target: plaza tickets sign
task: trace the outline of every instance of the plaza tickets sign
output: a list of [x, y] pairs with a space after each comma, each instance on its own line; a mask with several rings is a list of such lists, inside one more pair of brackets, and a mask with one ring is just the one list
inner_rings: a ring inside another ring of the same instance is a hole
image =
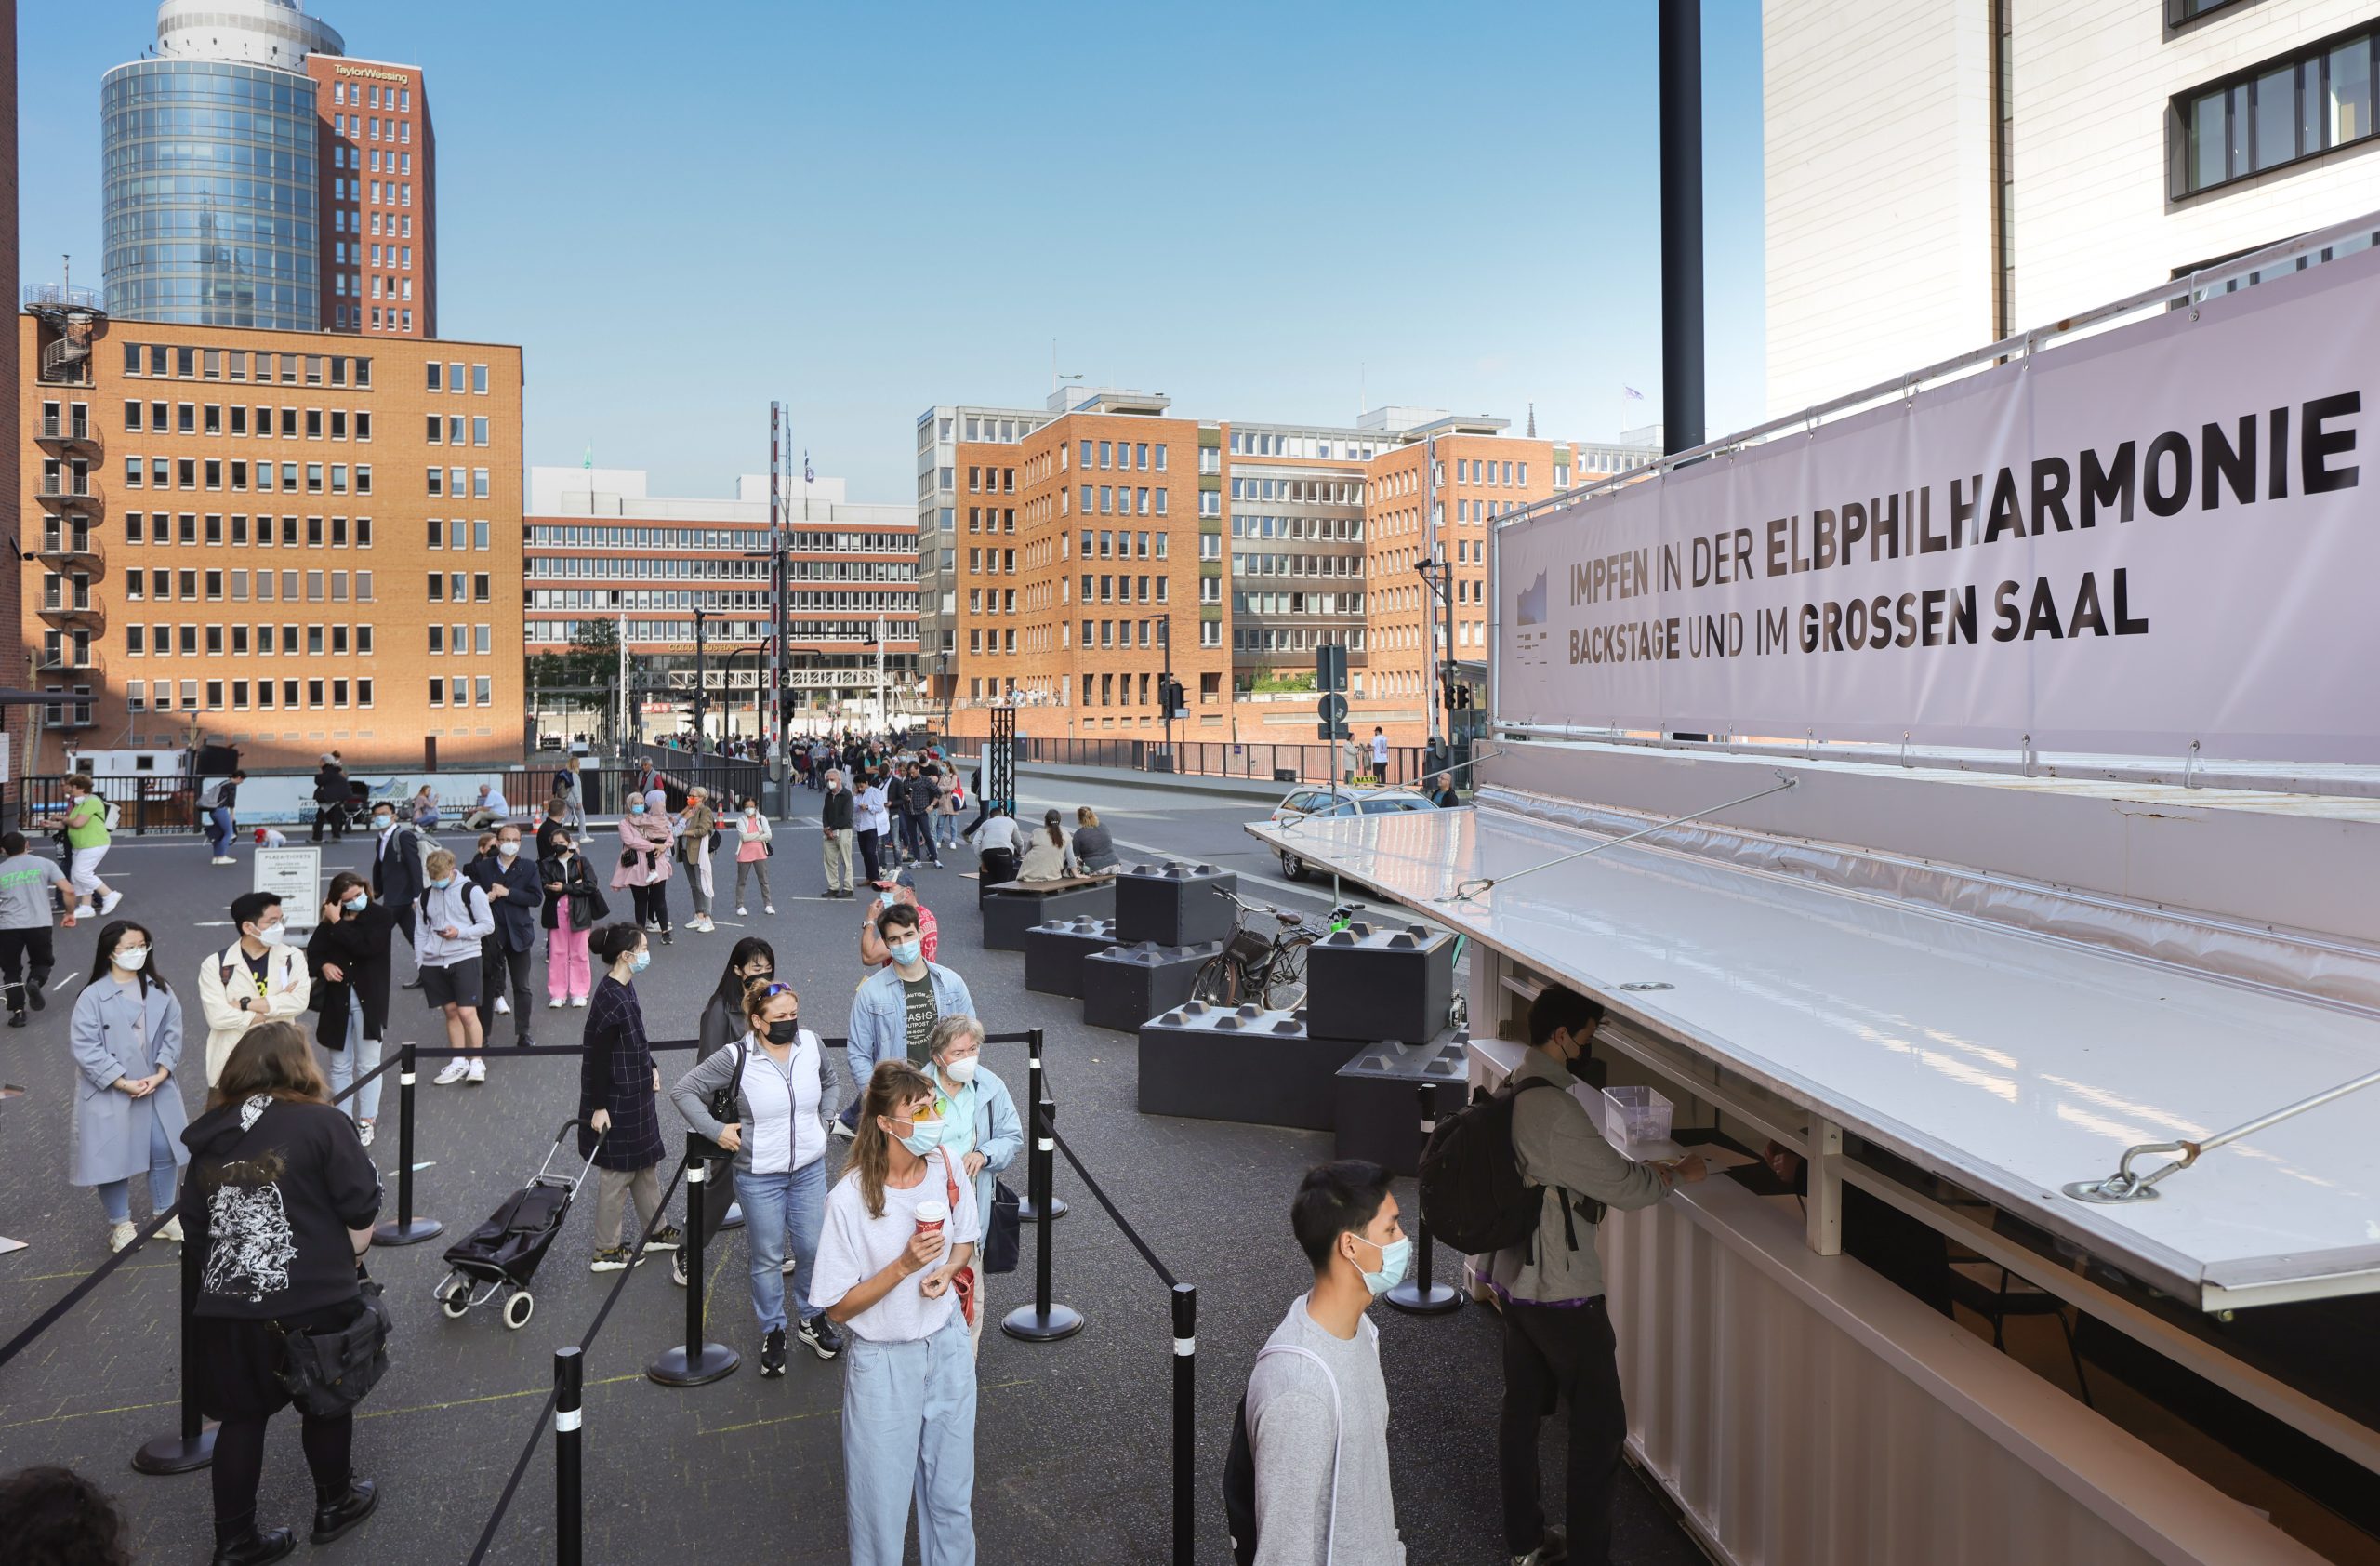
[[1964, 746], [2128, 753], [2309, 762], [2380, 763], [2380, 251], [2367, 252], [2006, 364], [1801, 435], [1791, 434], [1530, 519], [1498, 534], [1498, 716], [1549, 723]]

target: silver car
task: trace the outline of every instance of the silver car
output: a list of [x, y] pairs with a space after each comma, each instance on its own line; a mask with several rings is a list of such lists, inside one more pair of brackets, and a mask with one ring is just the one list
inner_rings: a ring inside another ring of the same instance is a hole
[[[1335, 792], [1327, 786], [1305, 786], [1293, 790], [1275, 808], [1270, 818], [1276, 824], [1295, 819], [1395, 814], [1437, 808], [1424, 795], [1413, 790], [1399, 788], [1355, 790], [1342, 788]], [[1308, 867], [1301, 856], [1285, 848], [1278, 851], [1283, 875], [1292, 881], [1303, 880]]]

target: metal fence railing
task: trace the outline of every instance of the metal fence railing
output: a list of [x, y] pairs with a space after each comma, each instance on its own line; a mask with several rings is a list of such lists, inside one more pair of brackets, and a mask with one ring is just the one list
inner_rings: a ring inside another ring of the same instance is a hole
[[1283, 783], [1344, 781], [1351, 776], [1376, 776], [1382, 784], [1416, 786], [1428, 768], [1425, 748], [1391, 746], [1385, 766], [1376, 766], [1368, 743], [1359, 767], [1346, 742], [1297, 744], [1196, 741], [1176, 743], [1170, 750], [1158, 739], [1021, 738], [1016, 741], [1024, 761], [1267, 781]]

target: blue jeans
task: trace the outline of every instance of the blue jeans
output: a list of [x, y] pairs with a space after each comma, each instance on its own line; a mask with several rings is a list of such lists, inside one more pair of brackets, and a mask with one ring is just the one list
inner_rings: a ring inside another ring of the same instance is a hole
[[[349, 1015], [344, 1049], [325, 1052], [330, 1057], [329, 1080], [335, 1098], [361, 1076], [373, 1072], [381, 1063], [383, 1049], [381, 1039], [364, 1037], [364, 1017], [359, 999], [350, 985]], [[354, 1121], [376, 1121], [382, 1082], [376, 1077], [356, 1092], [352, 1098], [337, 1104]]]
[[823, 1158], [791, 1171], [762, 1174], [736, 1171], [732, 1181], [744, 1214], [753, 1307], [763, 1333], [787, 1327], [785, 1263], [788, 1243], [797, 1267], [794, 1275], [798, 1313], [806, 1321], [822, 1312], [808, 1300], [827, 1191]]
[[216, 806], [208, 814], [208, 831], [214, 856], [219, 857], [229, 856], [231, 843], [235, 830], [231, 809], [226, 806]]
[[[152, 1102], [136, 1099], [133, 1110], [147, 1113], [150, 1129], [150, 1164], [148, 1178], [153, 1213], [164, 1213], [175, 1204], [178, 1169], [172, 1140], [165, 1135]], [[129, 1222], [129, 1180], [104, 1182], [96, 1188], [107, 1219], [112, 1223]], [[158, 1091], [175, 1091], [170, 1082]]]
[[933, 828], [933, 842], [940, 845], [954, 847], [959, 846], [959, 816], [955, 813], [936, 813], [932, 817]]
[[848, 1338], [841, 1422], [852, 1566], [900, 1566], [913, 1501], [921, 1563], [925, 1566], [974, 1566], [976, 1553], [972, 1517], [977, 1387], [966, 1322], [955, 1309], [945, 1326], [922, 1342], [876, 1343], [853, 1334]]

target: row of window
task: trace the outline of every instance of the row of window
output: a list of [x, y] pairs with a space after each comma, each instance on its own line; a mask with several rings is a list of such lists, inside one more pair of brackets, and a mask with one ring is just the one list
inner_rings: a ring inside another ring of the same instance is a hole
[[369, 179], [338, 176], [334, 178], [331, 200], [342, 202], [364, 202], [368, 197], [370, 203], [410, 207], [413, 204], [413, 189], [410, 181]]
[[1231, 530], [1233, 537], [1258, 538], [1304, 538], [1360, 542], [1364, 536], [1362, 519], [1350, 517], [1331, 518], [1283, 517], [1263, 514], [1234, 514]]
[[[788, 619], [788, 643], [840, 643], [861, 647], [875, 646], [877, 619]], [[628, 621], [627, 640], [630, 644], [676, 644], [691, 646], [694, 639], [694, 621], [688, 619]], [[752, 644], [774, 634], [774, 622], [763, 619], [748, 621], [706, 622], [705, 632], [707, 644], [727, 649], [734, 643]], [[524, 640], [531, 643], [567, 644], [574, 639], [579, 620], [529, 620], [524, 626]], [[895, 649], [914, 647], [917, 639], [914, 622], [896, 619], [884, 620], [888, 659]], [[871, 658], [865, 677], [872, 678], [874, 666]], [[603, 623], [615, 623], [607, 615]]]
[[465, 363], [429, 361], [426, 365], [426, 391], [465, 395], [467, 387], [469, 394], [485, 395], [489, 393], [489, 365], [474, 362], [467, 366]]
[[971, 506], [968, 510], [968, 529], [969, 533], [980, 533], [985, 531], [986, 511], [988, 511], [989, 531], [1012, 533], [1016, 532], [1016, 512], [1014, 508], [982, 508]]
[[369, 172], [409, 176], [413, 173], [412, 153], [406, 150], [368, 148], [368, 159], [362, 155], [367, 151], [347, 143], [335, 143], [333, 147], [333, 168], [360, 170], [368, 166]]
[[[700, 608], [712, 615], [770, 611], [774, 601], [771, 593], [671, 590], [536, 589], [528, 593], [528, 608], [543, 610], [625, 610], [630, 612]], [[789, 612], [872, 610], [906, 614], [917, 609], [914, 592], [828, 591], [794, 591], [786, 595]]]
[[1232, 569], [1235, 577], [1266, 576], [1322, 577], [1359, 577], [1365, 575], [1361, 555], [1324, 555], [1243, 551], [1234, 553]]
[[1459, 524], [1485, 524], [1497, 518], [1512, 514], [1527, 506], [1527, 501], [1506, 501], [1457, 499], [1455, 521]]
[[[534, 556], [525, 561], [526, 575], [533, 577], [639, 579], [769, 580], [769, 563], [764, 559], [671, 559], [642, 557], [570, 557]], [[906, 563], [873, 561], [821, 561], [795, 559], [787, 564], [787, 581], [867, 581], [914, 584], [913, 568]]]
[[[236, 493], [248, 492], [252, 471], [255, 490], [259, 493], [299, 493], [299, 463], [286, 462], [278, 465], [279, 484], [275, 486], [275, 463], [243, 459], [125, 457], [123, 480], [127, 488], [225, 490]], [[350, 469], [348, 463], [304, 463], [304, 494], [350, 494]], [[372, 494], [372, 466], [358, 463], [352, 467], [352, 494]], [[486, 496], [486, 469], [479, 470], [479, 496]], [[434, 482], [440, 470], [430, 470]], [[70, 493], [88, 493], [79, 486]], [[430, 494], [440, 493], [433, 481]]]
[[[372, 329], [411, 332], [413, 328], [413, 311], [409, 308], [383, 307], [376, 305], [369, 308], [369, 322]], [[335, 325], [337, 329], [364, 329], [366, 310], [361, 305], [339, 303], [335, 306]]]
[[[539, 524], [530, 528], [529, 546], [575, 546], [668, 550], [765, 551], [769, 541], [766, 528], [725, 529]], [[853, 553], [895, 553], [912, 551], [918, 541], [913, 532], [856, 531], [816, 526], [788, 526], [788, 550], [794, 553], [846, 552]]]
[[461, 468], [444, 469], [432, 467], [426, 470], [426, 494], [433, 498], [487, 498], [490, 495], [490, 471], [485, 468], [466, 469]]
[[2363, 140], [2374, 134], [2374, 74], [2380, 74], [2380, 30], [2367, 26], [2352, 35], [2330, 39], [2175, 100], [2173, 194], [2177, 197], [2210, 189]]
[[[363, 116], [352, 113], [335, 113], [331, 118], [335, 133], [358, 140], [387, 140], [409, 145], [412, 139], [410, 121], [392, 117], [384, 121], [379, 115]], [[335, 83], [335, 87], [345, 86]]]
[[[1361, 653], [1366, 650], [1365, 633], [1360, 628], [1343, 633], [1313, 628], [1236, 627], [1233, 639], [1234, 652], [1286, 652], [1309, 651], [1320, 645], [1345, 644], [1350, 652]], [[1363, 673], [1351, 674], [1351, 694], [1359, 697], [1363, 694]]]
[[1235, 428], [1229, 434], [1229, 450], [1236, 456], [1288, 457], [1339, 460], [1369, 460], [1380, 453], [1394, 449], [1395, 442], [1317, 433], [1299, 433]]
[[1280, 615], [1362, 615], [1365, 596], [1359, 592], [1233, 592], [1232, 604], [1235, 615], [1276, 616]]
[[427, 577], [427, 595], [430, 603], [492, 602], [492, 576], [485, 573], [430, 573]]
[[[411, 301], [413, 298], [413, 280], [375, 272], [369, 274], [369, 298], [375, 300], [384, 299]], [[333, 290], [335, 298], [365, 298], [365, 275], [340, 272], [333, 277]]]
[[126, 341], [123, 346], [123, 374], [135, 377], [247, 380], [252, 359], [255, 381], [370, 388], [372, 360], [368, 357], [262, 352]]
[[[1168, 471], [1169, 445], [1165, 443], [1093, 440], [1085, 438], [1079, 441], [1078, 467], [1084, 470], [1110, 468], [1161, 472]], [[1066, 465], [1065, 447], [1060, 446], [1060, 471], [1064, 471]]]
[[1080, 577], [1079, 602], [1087, 604], [1093, 602], [1132, 602], [1164, 604], [1169, 602], [1170, 578], [1163, 576], [1121, 576], [1083, 574]]
[[393, 86], [384, 87], [380, 85], [334, 80], [333, 103], [357, 104], [367, 103], [373, 109], [386, 108], [400, 113], [411, 113], [412, 88]]
[[124, 578], [126, 603], [187, 601], [249, 602], [252, 585], [255, 601], [267, 603], [278, 601], [295, 603], [302, 602], [350, 602], [350, 579], [355, 602], [374, 602], [372, 573], [349, 571], [209, 569], [169, 571], [128, 571]]
[[431, 414], [426, 416], [426, 439], [429, 445], [441, 445], [486, 446], [490, 445], [490, 419], [484, 416], [443, 416]]
[[[220, 545], [228, 542], [235, 546], [251, 544], [250, 517], [236, 512], [228, 517], [218, 514], [147, 512], [145, 540], [148, 544]], [[309, 516], [302, 519], [293, 515], [281, 517], [277, 538], [282, 547], [372, 547], [374, 523], [370, 517]], [[131, 547], [143, 544], [144, 512], [129, 511], [124, 514], [124, 542]], [[256, 516], [253, 539], [255, 547], [274, 548], [276, 534], [271, 515]], [[76, 535], [77, 549], [82, 548], [82, 535]]]
[[[1097, 485], [1095, 489], [1096, 510], [1101, 514], [1114, 513], [1163, 516], [1169, 514], [1169, 490], [1164, 487]], [[1094, 485], [1079, 485], [1079, 510], [1083, 515], [1092, 514], [1094, 508]], [[1061, 489], [1061, 515], [1065, 514], [1064, 504], [1069, 492]]]
[[368, 226], [360, 214], [351, 214], [344, 208], [334, 211], [333, 230], [335, 233], [353, 232], [361, 234], [368, 231], [373, 236], [405, 239], [413, 238], [413, 217], [409, 214], [390, 213], [384, 215], [378, 212], [370, 213]]
[[[126, 656], [164, 658], [178, 654], [184, 657], [255, 656], [274, 657], [276, 650], [276, 626], [269, 623], [248, 624], [133, 624], [125, 627]], [[278, 652], [284, 656], [373, 656], [376, 647], [373, 625], [281, 624], [278, 628]]]
[[[271, 680], [178, 681], [180, 710], [194, 712], [204, 711], [369, 708], [374, 706], [374, 682], [371, 678], [349, 679]], [[152, 682], [135, 680], [125, 683], [126, 710], [131, 713], [176, 710], [176, 682], [165, 680]], [[492, 705], [492, 695], [484, 695], [480, 705]], [[479, 683], [484, 692], [491, 687], [484, 678]]]
[[[248, 405], [178, 403], [126, 399], [123, 405], [125, 432], [137, 433], [145, 432], [244, 437], [273, 439], [277, 427], [281, 439], [344, 440], [371, 441], [371, 411], [280, 406], [277, 421], [273, 405], [255, 405], [252, 421]], [[86, 405], [76, 403], [70, 410], [70, 427], [79, 433], [86, 425]], [[59, 405], [45, 403], [46, 431]]]

